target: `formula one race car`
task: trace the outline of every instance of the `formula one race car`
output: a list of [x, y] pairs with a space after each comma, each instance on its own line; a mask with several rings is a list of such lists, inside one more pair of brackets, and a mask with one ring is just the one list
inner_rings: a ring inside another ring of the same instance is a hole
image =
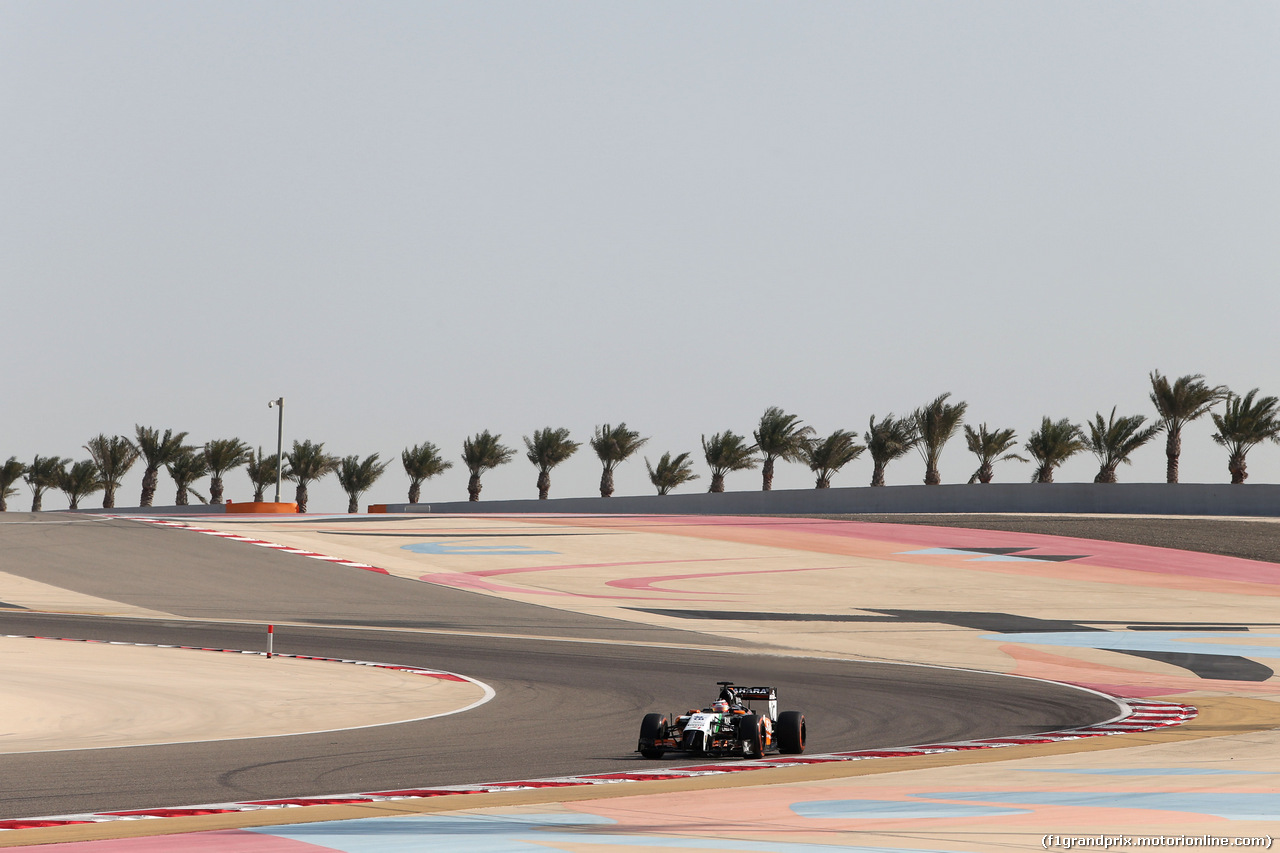
[[690, 710], [672, 721], [664, 714], [650, 713], [643, 718], [637, 750], [644, 758], [659, 759], [667, 750], [678, 750], [697, 756], [715, 756], [736, 755], [758, 759], [771, 750], [787, 754], [798, 754], [804, 751], [806, 739], [805, 716], [799, 711], [777, 712], [777, 690], [772, 687], [735, 687], [732, 682], [718, 682], [720, 689], [719, 698], [708, 707]]

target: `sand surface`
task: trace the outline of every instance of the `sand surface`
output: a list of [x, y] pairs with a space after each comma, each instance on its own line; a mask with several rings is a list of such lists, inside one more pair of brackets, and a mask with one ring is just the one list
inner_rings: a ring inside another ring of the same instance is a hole
[[188, 650], [21, 638], [0, 638], [0, 678], [6, 686], [0, 694], [0, 753], [111, 747], [281, 735], [397, 722], [454, 712], [482, 699], [485, 691], [478, 685], [386, 669], [331, 662]]

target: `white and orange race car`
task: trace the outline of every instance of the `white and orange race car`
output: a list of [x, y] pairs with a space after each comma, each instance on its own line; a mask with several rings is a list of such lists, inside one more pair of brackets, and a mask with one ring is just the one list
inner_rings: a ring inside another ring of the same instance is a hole
[[719, 698], [708, 707], [690, 710], [680, 716], [651, 713], [643, 717], [637, 750], [645, 758], [660, 758], [668, 751], [681, 751], [697, 756], [716, 756], [737, 755], [756, 759], [771, 751], [797, 755], [804, 751], [807, 733], [804, 714], [798, 711], [785, 711], [779, 714], [776, 687], [737, 687], [731, 682], [717, 682], [720, 689]]

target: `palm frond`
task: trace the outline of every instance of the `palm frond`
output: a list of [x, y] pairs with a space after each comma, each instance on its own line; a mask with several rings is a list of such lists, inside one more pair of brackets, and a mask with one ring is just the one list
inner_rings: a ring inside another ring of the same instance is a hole
[[766, 462], [778, 458], [792, 462], [801, 460], [801, 448], [805, 441], [815, 433], [811, 426], [802, 426], [803, 422], [795, 415], [784, 412], [780, 407], [770, 406], [763, 414], [753, 436], [760, 452], [764, 454]]
[[825, 488], [829, 486], [831, 477], [850, 462], [856, 459], [867, 450], [866, 446], [857, 444], [857, 433], [838, 429], [824, 439], [809, 439], [803, 443], [800, 453], [800, 458], [816, 475], [816, 488]]
[[527, 459], [543, 472], [547, 472], [568, 459], [578, 450], [582, 443], [570, 440], [570, 432], [568, 428], [548, 428], [534, 430], [532, 438], [527, 436], [523, 439], [527, 449]]
[[638, 431], [628, 429], [624, 421], [615, 426], [608, 424], [598, 425], [590, 442], [591, 446], [604, 466], [605, 471], [611, 472], [622, 462], [629, 458], [650, 439], [640, 436]]
[[699, 479], [699, 475], [693, 472], [691, 454], [687, 452], [683, 452], [673, 457], [670, 452], [665, 452], [659, 460], [658, 464], [655, 468], [646, 457], [645, 462], [651, 483], [656, 487], [659, 495], [669, 494], [671, 490], [693, 480]]
[[464, 440], [462, 460], [472, 474], [476, 475], [510, 461], [514, 456], [516, 451], [500, 444], [501, 434], [493, 434], [486, 430]]

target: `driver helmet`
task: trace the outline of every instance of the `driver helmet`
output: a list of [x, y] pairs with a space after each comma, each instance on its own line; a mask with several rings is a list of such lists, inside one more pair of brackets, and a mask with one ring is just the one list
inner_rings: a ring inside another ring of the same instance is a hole
[[727, 713], [729, 710], [729, 704], [725, 700], [721, 699], [716, 701], [712, 704], [712, 711], [716, 713]]

